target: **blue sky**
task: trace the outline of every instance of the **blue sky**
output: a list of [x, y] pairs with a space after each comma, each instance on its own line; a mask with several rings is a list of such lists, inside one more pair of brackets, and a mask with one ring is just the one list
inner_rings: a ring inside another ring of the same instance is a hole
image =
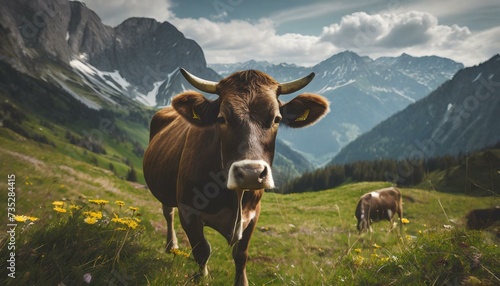
[[197, 41], [203, 49], [208, 63], [230, 63], [251, 60], [265, 60], [275, 63], [285, 62], [308, 66], [315, 64], [341, 51], [349, 50], [374, 58], [382, 56], [397, 56], [404, 52], [415, 56], [436, 55], [450, 58], [469, 66], [477, 64], [500, 52], [500, 0], [469, 1], [459, 0], [330, 0], [301, 1], [297, 0], [164, 0], [139, 1], [135, 0], [85, 0], [86, 5], [96, 12], [107, 25], [115, 26], [131, 16], [156, 18], [160, 22], [169, 21], [188, 37]]

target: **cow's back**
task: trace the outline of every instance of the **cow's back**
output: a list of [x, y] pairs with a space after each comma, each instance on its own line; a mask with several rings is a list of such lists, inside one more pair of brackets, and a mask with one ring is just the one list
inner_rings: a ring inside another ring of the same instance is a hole
[[397, 203], [401, 201], [402, 197], [401, 193], [399, 189], [394, 187], [390, 187], [379, 190], [378, 190], [380, 197], [382, 200]]
[[145, 152], [143, 162], [144, 177], [150, 190], [157, 199], [165, 205], [173, 207], [177, 206], [176, 192], [177, 178], [179, 168], [179, 164], [187, 134], [190, 128], [189, 124], [182, 119], [172, 107], [166, 107], [156, 113], [151, 121], [150, 130], [150, 142], [148, 147]]

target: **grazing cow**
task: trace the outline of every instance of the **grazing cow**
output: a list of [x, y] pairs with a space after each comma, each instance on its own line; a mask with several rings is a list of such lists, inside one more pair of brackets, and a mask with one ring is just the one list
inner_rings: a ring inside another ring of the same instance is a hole
[[173, 225], [174, 207], [178, 208], [181, 224], [189, 240], [194, 258], [200, 268], [200, 275], [207, 275], [207, 263], [211, 250], [203, 232], [204, 226], [208, 226], [221, 233], [233, 248], [232, 253], [236, 268], [235, 285], [248, 285], [246, 270], [249, 242], [260, 214], [260, 201], [265, 189], [275, 188], [271, 168], [273, 161], [276, 135], [280, 123], [293, 128], [299, 128], [313, 124], [329, 111], [329, 102], [318, 94], [300, 94], [285, 104], [279, 99], [279, 95], [292, 93], [306, 86], [314, 78], [314, 73], [300, 79], [281, 84], [262, 72], [251, 70], [234, 73], [217, 83], [199, 78], [181, 69], [186, 80], [199, 90], [218, 95], [217, 99], [209, 100], [196, 91], [186, 91], [173, 98], [172, 105], [157, 112], [151, 121], [149, 145], [144, 156], [143, 166], [145, 179], [153, 195], [162, 203], [164, 215], [167, 221], [167, 250], [179, 248]]
[[359, 233], [366, 229], [372, 230], [371, 226], [371, 222], [375, 222], [383, 220], [388, 220], [391, 224], [391, 231], [393, 228], [393, 218], [396, 213], [398, 214], [400, 221], [400, 231], [402, 231], [402, 224], [401, 220], [403, 215], [402, 198], [401, 192], [397, 188], [391, 187], [370, 192], [363, 195], [360, 199], [356, 208], [355, 214], [358, 221], [357, 226]]
[[500, 223], [500, 208], [498, 205], [497, 207], [485, 209], [474, 209], [468, 212], [466, 216], [467, 228], [475, 230], [485, 229], [490, 227], [496, 224]]

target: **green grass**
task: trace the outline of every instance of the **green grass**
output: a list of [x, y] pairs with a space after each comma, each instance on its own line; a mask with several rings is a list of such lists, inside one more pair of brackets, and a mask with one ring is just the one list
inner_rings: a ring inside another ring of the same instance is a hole
[[[22, 115], [21, 121], [16, 123], [19, 132], [33, 138], [44, 137], [49, 143], [44, 145], [54, 147], [52, 151], [67, 155], [77, 160], [94, 164], [107, 170], [112, 163], [115, 169], [115, 175], [121, 178], [125, 178], [130, 168], [129, 164], [134, 165], [139, 183], [144, 183], [142, 171], [142, 155], [134, 152], [132, 142], [137, 142], [142, 148], [146, 148], [149, 136], [147, 128], [136, 122], [134, 118], [128, 118], [126, 113], [113, 113], [109, 111], [93, 114], [93, 117], [74, 120], [61, 120], [57, 123], [52, 119], [46, 119], [42, 115], [28, 112], [19, 104], [5, 95], [0, 94], [0, 101], [5, 101], [5, 110], [0, 110], [0, 115], [10, 118], [10, 113], [14, 111]], [[16, 147], [16, 142], [23, 142], [27, 139], [2, 128], [1, 140], [5, 149], [11, 150]], [[106, 154], [94, 153], [81, 147], [70, 144], [66, 136], [68, 132], [80, 142], [89, 145], [88, 140], [92, 141], [103, 148]], [[53, 114], [65, 114], [72, 112], [56, 110]], [[139, 110], [134, 111], [145, 113], [151, 111]], [[26, 153], [22, 154], [36, 154], [32, 152]]]
[[[317, 192], [285, 195], [267, 192], [262, 199], [262, 213], [250, 245], [247, 270], [250, 285], [476, 285], [499, 285], [500, 255], [499, 241], [491, 231], [476, 232], [464, 230], [464, 215], [469, 209], [490, 207], [500, 204], [499, 196], [473, 197], [414, 188], [401, 188], [404, 198], [404, 217], [410, 221], [404, 227], [404, 235], [400, 237], [397, 230], [388, 234], [389, 222], [373, 224], [374, 234], [357, 235], [354, 211], [360, 194], [389, 185], [385, 182], [348, 184], [334, 189]], [[234, 267], [230, 249], [223, 237], [212, 229], [206, 227], [206, 235], [212, 246], [212, 255], [209, 262], [210, 276], [194, 283], [190, 278], [198, 268], [192, 258], [164, 252], [166, 227], [159, 203], [147, 190], [121, 180], [103, 166], [97, 167], [91, 164], [75, 160], [61, 153], [59, 149], [24, 139], [11, 131], [0, 128], [0, 160], [8, 163], [0, 165], [1, 174], [16, 173], [16, 214], [36, 216], [40, 219], [29, 226], [20, 223], [17, 229], [16, 252], [18, 259], [16, 279], [8, 279], [5, 267], [0, 270], [0, 283], [10, 285], [86, 285], [82, 275], [90, 273], [95, 285], [213, 285], [230, 285], [234, 278]], [[80, 215], [56, 214], [51, 201], [65, 200], [67, 208], [72, 203], [91, 208], [87, 200], [92, 198], [110, 200], [104, 211], [105, 219], [94, 225], [86, 225]], [[127, 206], [138, 206], [141, 221], [139, 229], [129, 231], [127, 237], [110, 222], [114, 212], [124, 217], [131, 214], [112, 205], [115, 200], [123, 200]], [[188, 241], [176, 217], [176, 227], [181, 249], [185, 254], [190, 252]], [[0, 257], [7, 257], [5, 241], [1, 244]], [[0, 181], [1, 189], [7, 189], [7, 179]], [[6, 208], [0, 208], [0, 216], [7, 217]], [[6, 231], [1, 236], [5, 239]]]
[[[94, 281], [111, 282], [116, 279], [114, 274], [126, 273], [137, 275], [135, 271], [137, 264], [152, 264], [151, 258], [137, 256], [141, 247], [136, 238], [142, 231], [129, 229], [121, 230], [116, 230], [120, 225], [109, 221], [109, 214], [100, 222], [95, 225], [89, 225], [84, 222], [82, 212], [76, 212], [71, 215], [67, 214], [53, 214], [51, 219], [49, 214], [41, 218], [44, 222], [40, 223], [36, 221], [31, 225], [24, 223], [19, 223], [16, 234], [19, 239], [15, 242], [18, 246], [16, 253], [16, 268], [20, 269], [15, 280], [7, 280], [8, 285], [58, 285], [62, 283], [69, 285], [85, 285], [82, 278], [85, 273], [90, 273]], [[146, 271], [147, 267], [141, 270]]]

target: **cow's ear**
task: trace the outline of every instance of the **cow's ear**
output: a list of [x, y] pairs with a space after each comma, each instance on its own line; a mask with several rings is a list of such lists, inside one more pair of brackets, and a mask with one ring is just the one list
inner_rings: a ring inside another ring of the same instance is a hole
[[192, 124], [200, 127], [209, 126], [215, 123], [219, 112], [218, 110], [219, 108], [217, 102], [206, 99], [203, 95], [197, 92], [191, 91], [186, 91], [174, 97], [172, 101], [172, 105], [175, 110], [185, 119]]
[[286, 125], [293, 128], [299, 128], [311, 125], [316, 122], [329, 112], [329, 102], [324, 97], [314, 94], [300, 94], [289, 102], [281, 106], [280, 110], [282, 117], [282, 122]]

